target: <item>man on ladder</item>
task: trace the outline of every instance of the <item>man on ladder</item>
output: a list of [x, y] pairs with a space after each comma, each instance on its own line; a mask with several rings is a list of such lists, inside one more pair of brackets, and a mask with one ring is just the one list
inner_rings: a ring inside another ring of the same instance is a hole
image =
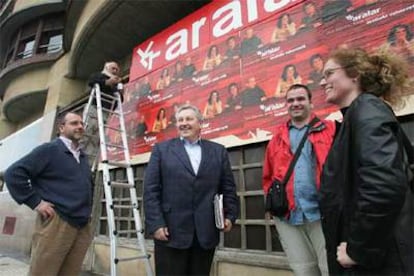
[[[99, 135], [98, 140], [100, 147], [100, 162], [102, 170], [104, 190], [110, 242], [110, 254], [111, 276], [117, 275], [118, 270], [117, 265], [119, 262], [140, 259], [144, 260], [147, 275], [152, 275], [152, 270], [149, 259], [149, 255], [146, 250], [141, 220], [135, 186], [133, 169], [131, 164], [122, 105], [122, 98], [120, 90], [119, 66], [114, 62], [107, 62], [102, 72], [97, 74], [92, 77], [89, 83], [93, 88], [83, 114], [83, 118], [87, 134], [89, 128], [95, 127], [90, 124], [91, 120], [97, 120], [97, 128]], [[128, 234], [136, 234], [137, 238], [138, 248], [142, 254], [137, 256], [124, 258], [120, 257], [118, 253], [119, 239], [121, 234]], [[128, 208], [133, 213], [135, 229], [129, 230], [116, 229], [115, 216], [115, 211]], [[121, 144], [114, 144], [108, 143], [105, 133], [109, 130], [118, 132], [121, 138]], [[108, 147], [114, 147], [122, 150], [123, 154], [120, 160], [109, 160], [107, 152]], [[111, 179], [110, 167], [118, 167], [124, 169], [127, 179]], [[114, 188], [125, 189], [129, 190], [129, 196], [119, 199], [120, 203], [114, 201], [112, 194]], [[108, 125], [106, 121], [109, 116], [115, 116], [119, 121], [119, 128]], [[125, 204], [125, 200], [128, 200], [128, 205]]]
[[[95, 73], [90, 76], [88, 83], [92, 93], [96, 84], [101, 88], [101, 93], [112, 97], [116, 98], [116, 93], [122, 89], [122, 79], [119, 75], [120, 71], [119, 65], [114, 61], [105, 62], [103, 70], [100, 72]], [[98, 152], [99, 146], [98, 120], [97, 115], [97, 109], [96, 111], [97, 104], [94, 98], [84, 111], [88, 110], [89, 114], [87, 114], [88, 121], [87, 119], [88, 127], [85, 126], [86, 134], [83, 139], [82, 143], [84, 150], [89, 157], [89, 161], [92, 166], [95, 166], [96, 158], [95, 154]], [[109, 110], [115, 109], [116, 107], [111, 105], [115, 102], [110, 98], [104, 98], [101, 102], [103, 108]], [[109, 116], [108, 112], [103, 112], [105, 124]], [[123, 98], [121, 92], [121, 101]], [[85, 119], [86, 114], [84, 114]]]
[[120, 71], [119, 65], [114, 61], [106, 62], [102, 71], [94, 74], [89, 78], [88, 84], [92, 89], [95, 84], [99, 84], [102, 93], [109, 94], [107, 95], [115, 96], [115, 93], [118, 92], [118, 85], [122, 80], [119, 75]]

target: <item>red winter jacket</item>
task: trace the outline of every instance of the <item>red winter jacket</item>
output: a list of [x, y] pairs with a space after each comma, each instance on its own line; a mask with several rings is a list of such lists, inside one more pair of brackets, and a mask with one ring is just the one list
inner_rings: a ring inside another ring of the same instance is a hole
[[[289, 121], [277, 127], [272, 138], [267, 146], [263, 168], [263, 190], [266, 195], [274, 179], [282, 181], [287, 171], [294, 154], [291, 150], [288, 127]], [[321, 120], [312, 127], [309, 133], [308, 139], [312, 145], [313, 152], [316, 158], [316, 182], [317, 188], [319, 191], [320, 181], [320, 177], [323, 165], [328, 154], [335, 132], [335, 124], [333, 121]], [[294, 171], [292, 174], [286, 186], [286, 191], [289, 204], [289, 210], [295, 209], [294, 190], [293, 184], [294, 180]], [[311, 121], [314, 116], [312, 115]]]

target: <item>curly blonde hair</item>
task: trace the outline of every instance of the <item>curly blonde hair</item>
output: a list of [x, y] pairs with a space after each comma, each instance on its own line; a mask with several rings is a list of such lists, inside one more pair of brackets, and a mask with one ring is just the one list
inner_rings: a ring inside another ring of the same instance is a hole
[[370, 54], [362, 48], [343, 48], [336, 49], [329, 57], [342, 66], [349, 78], [358, 78], [360, 87], [363, 93], [370, 93], [377, 96], [390, 103], [393, 107], [398, 108], [403, 107], [405, 103], [401, 96], [405, 95], [413, 91], [414, 85], [413, 80], [409, 78], [408, 64], [406, 60], [396, 54], [385, 48], [380, 48], [374, 53]]

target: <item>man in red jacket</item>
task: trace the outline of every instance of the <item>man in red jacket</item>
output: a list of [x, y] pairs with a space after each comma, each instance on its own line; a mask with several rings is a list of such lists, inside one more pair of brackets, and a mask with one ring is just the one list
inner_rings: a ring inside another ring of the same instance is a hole
[[[325, 246], [325, 242], [321, 227], [319, 207], [317, 194], [320, 183], [320, 174], [332, 142], [335, 131], [335, 122], [321, 120], [311, 127], [309, 134], [286, 186], [289, 210], [285, 217], [278, 217], [274, 218], [280, 241], [288, 258], [289, 264], [296, 275], [328, 275]], [[303, 136], [307, 131], [310, 122], [315, 116], [312, 112], [311, 93], [306, 85], [296, 84], [287, 89], [286, 100], [290, 121], [277, 126], [272, 139], [269, 143], [266, 152], [263, 170], [263, 188], [266, 195], [275, 179], [280, 181], [284, 179], [290, 163]]]

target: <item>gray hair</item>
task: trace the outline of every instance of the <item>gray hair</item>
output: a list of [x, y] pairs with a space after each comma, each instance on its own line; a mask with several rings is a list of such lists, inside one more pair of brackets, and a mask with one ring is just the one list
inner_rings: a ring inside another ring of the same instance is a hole
[[188, 104], [186, 104], [179, 107], [175, 114], [175, 117], [178, 121], [178, 115], [181, 111], [189, 109], [194, 111], [195, 115], [199, 122], [202, 122], [203, 118], [203, 116], [200, 111], [196, 106]]

